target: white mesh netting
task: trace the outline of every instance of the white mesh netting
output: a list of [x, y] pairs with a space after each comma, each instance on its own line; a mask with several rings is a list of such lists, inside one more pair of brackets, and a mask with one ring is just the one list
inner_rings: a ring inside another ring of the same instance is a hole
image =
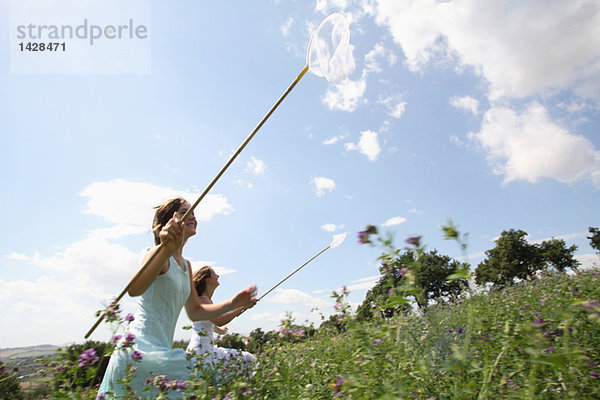
[[330, 245], [330, 248], [334, 248], [338, 247], [342, 244], [345, 239], [347, 235], [347, 232], [345, 233], [334, 235], [332, 242]]
[[352, 53], [352, 47], [350, 44], [350, 27], [346, 18], [340, 13], [332, 13], [324, 19], [313, 33], [309, 45], [307, 55], [307, 64], [311, 72], [318, 76], [324, 77], [330, 82], [336, 82], [348, 77], [355, 70], [355, 65]]

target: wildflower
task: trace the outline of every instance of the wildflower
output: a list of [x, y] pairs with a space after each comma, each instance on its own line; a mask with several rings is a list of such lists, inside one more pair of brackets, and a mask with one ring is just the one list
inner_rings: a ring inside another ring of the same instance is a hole
[[312, 384], [308, 384], [305, 386], [305, 390], [310, 391], [313, 389], [313, 385]]
[[93, 348], [84, 351], [80, 356], [80, 357], [78, 365], [80, 368], [93, 365], [99, 360], [99, 358]]
[[596, 378], [600, 377], [599, 376], [599, 374], [598, 373], [594, 371], [590, 371], [589, 373], [591, 377]]
[[104, 314], [107, 321], [108, 322], [116, 322], [120, 319], [118, 317], [121, 312], [120, 307], [118, 303], [111, 303], [105, 310]]
[[104, 393], [100, 393], [96, 398], [96, 400], [106, 400], [106, 397]]
[[372, 225], [367, 225], [365, 230], [358, 233], [359, 239], [359, 243], [364, 244], [366, 244], [371, 243], [370, 239], [370, 235], [375, 234], [379, 233], [378, 232], [376, 227]]
[[134, 314], [128, 313], [126, 317], [125, 316], [125, 321], [130, 322], [131, 322], [135, 319], [133, 315]]
[[186, 389], [186, 382], [182, 380], [177, 380], [175, 381], [174, 382], [174, 390], [181, 392]]
[[295, 330], [294, 331], [294, 336], [298, 337], [303, 338], [305, 337], [305, 333], [304, 329], [299, 328]]
[[541, 319], [536, 320], [533, 324], [536, 326], [539, 326], [544, 324], [544, 320], [540, 318]]
[[131, 359], [134, 361], [140, 361], [143, 357], [142, 353], [138, 352], [140, 351], [135, 350], [131, 355]]
[[422, 237], [423, 236], [411, 236], [406, 239], [406, 243], [407, 243], [416, 247], [419, 247], [420, 245], [420, 241]]
[[125, 348], [131, 347], [135, 342], [135, 335], [132, 333], [127, 333], [125, 339], [122, 344], [122, 347]]
[[383, 343], [383, 340], [378, 338], [374, 340], [372, 345], [373, 347], [377, 347]]
[[463, 333], [463, 329], [464, 328], [460, 327], [456, 329], [456, 333], [460, 334]]
[[340, 391], [341, 388], [345, 381], [341, 378], [337, 378], [334, 383], [333, 383], [329, 386], [337, 392]]
[[111, 342], [114, 344], [118, 343], [121, 340], [122, 336], [120, 335], [116, 335], [112, 338]]
[[583, 302], [582, 305], [587, 311], [594, 311], [595, 308], [598, 307], [598, 301], [594, 300], [590, 300], [590, 301]]

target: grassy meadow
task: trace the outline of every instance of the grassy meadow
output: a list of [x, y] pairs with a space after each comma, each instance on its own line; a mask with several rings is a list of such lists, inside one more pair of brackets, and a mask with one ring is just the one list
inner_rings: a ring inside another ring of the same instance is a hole
[[[339, 313], [333, 323], [325, 323], [318, 329], [296, 324], [291, 317], [283, 322], [280, 332], [270, 332], [258, 356], [258, 366], [252, 371], [241, 371], [230, 365], [221, 369], [221, 382], [205, 373], [180, 388], [186, 398], [207, 399], [483, 399], [600, 399], [600, 304], [600, 270], [589, 270], [573, 274], [545, 273], [533, 281], [523, 282], [501, 290], [473, 295], [458, 303], [429, 306], [425, 311], [358, 322], [345, 301], [346, 294], [337, 295]], [[71, 385], [56, 385], [46, 399], [94, 399], [97, 391]], [[61, 366], [54, 362], [49, 370], [87, 369], [85, 376], [91, 376], [95, 366]], [[153, 384], [166, 391], [169, 387], [155, 379]]]

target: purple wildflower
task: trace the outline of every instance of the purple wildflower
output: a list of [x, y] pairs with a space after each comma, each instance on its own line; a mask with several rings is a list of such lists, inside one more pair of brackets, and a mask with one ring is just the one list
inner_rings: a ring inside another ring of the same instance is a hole
[[135, 342], [135, 335], [132, 333], [127, 333], [123, 342], [122, 345], [123, 348], [127, 348], [132, 346]]
[[133, 314], [130, 313], [129, 312], [125, 318], [125, 321], [130, 322], [134, 321], [135, 318], [134, 318]]
[[140, 361], [143, 357], [142, 353], [136, 350], [131, 354], [131, 359], [134, 361]]
[[358, 233], [359, 239], [359, 243], [364, 244], [366, 244], [371, 243], [370, 239], [370, 235], [375, 234], [379, 233], [378, 232], [376, 227], [372, 225], [367, 225], [365, 230]]
[[406, 243], [407, 243], [416, 247], [419, 247], [420, 245], [420, 241], [422, 237], [423, 236], [411, 236], [406, 239]]
[[360, 231], [358, 234], [360, 244], [366, 244], [370, 242], [369, 238], [369, 234], [365, 231]]
[[82, 367], [94, 365], [99, 359], [94, 349], [90, 347], [90, 349], [84, 351], [80, 356], [79, 362], [78, 364], [79, 368], [83, 368]]
[[374, 340], [372, 344], [373, 347], [377, 347], [383, 343], [383, 340], [378, 338]]
[[298, 337], [303, 338], [305, 337], [305, 333], [304, 329], [299, 328], [294, 330], [294, 336]]
[[591, 377], [596, 378], [600, 377], [599, 376], [599, 374], [598, 373], [594, 371], [590, 371], [589, 373]]
[[119, 342], [121, 340], [122, 336], [120, 335], [114, 335], [112, 339], [112, 343], [115, 344]]

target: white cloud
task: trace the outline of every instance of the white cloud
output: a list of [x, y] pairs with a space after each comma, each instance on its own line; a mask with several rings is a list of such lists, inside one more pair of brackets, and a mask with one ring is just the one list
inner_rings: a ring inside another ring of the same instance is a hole
[[311, 184], [314, 184], [316, 193], [318, 197], [323, 196], [326, 192], [330, 192], [334, 190], [336, 186], [334, 180], [329, 178], [323, 177], [316, 177], [311, 180]]
[[405, 219], [407, 218], [398, 216], [389, 219], [382, 223], [381, 226], [386, 227], [398, 225], [403, 223], [407, 220]]
[[237, 182], [238, 187], [241, 187], [251, 189], [253, 188], [253, 183], [251, 182], [245, 181], [241, 179], [238, 179]]
[[330, 10], [344, 10], [348, 5], [348, 0], [317, 0], [315, 10], [321, 12], [327, 12]]
[[252, 156], [250, 161], [246, 163], [246, 171], [256, 175], [264, 174], [265, 169], [264, 162]]
[[378, 139], [378, 134], [373, 131], [368, 130], [361, 132], [361, 137], [358, 144], [348, 143], [344, 146], [347, 151], [352, 151], [356, 150], [365, 155], [372, 161], [376, 160], [381, 151]]
[[99, 284], [111, 285], [117, 282], [126, 282], [137, 269], [143, 257], [143, 252], [135, 253], [118, 244], [110, 243], [98, 236], [91, 236], [86, 239], [69, 244], [64, 250], [49, 256], [43, 256], [36, 252], [33, 256], [19, 255], [19, 260], [26, 261], [38, 267], [53, 271], [75, 273], [79, 276], [95, 280]]
[[481, 131], [477, 133], [470, 133], [469, 137], [483, 148], [495, 173], [504, 176], [505, 183], [517, 180], [535, 182], [542, 178], [552, 178], [561, 182], [570, 183], [588, 179], [600, 188], [600, 152], [594, 149], [594, 145], [587, 138], [572, 133], [551, 121], [545, 108], [537, 103], [530, 103], [520, 114], [508, 107], [493, 107], [485, 113]]
[[25, 261], [29, 260], [29, 256], [25, 255], [27, 254], [13, 252], [6, 256], [6, 257], [13, 260], [18, 260]]
[[189, 260], [192, 265], [192, 270], [194, 271], [204, 266], [209, 266], [213, 268], [216, 273], [220, 275], [224, 275], [231, 274], [237, 272], [237, 270], [221, 266], [217, 266], [215, 261], [193, 260]]
[[323, 103], [331, 110], [337, 110], [349, 112], [355, 111], [359, 104], [366, 90], [366, 80], [364, 76], [362, 78], [356, 81], [346, 79], [341, 82], [334, 85], [328, 89], [326, 93], [322, 98]]
[[385, 48], [381, 43], [377, 43], [373, 49], [365, 55], [364, 59], [365, 61], [365, 71], [368, 73], [378, 73], [382, 72], [382, 68], [377, 59], [383, 58], [387, 58], [388, 65], [393, 65], [397, 61], [396, 57], [393, 52]]
[[101, 228], [95, 229], [89, 232], [88, 236], [92, 238], [109, 239], [116, 239], [125, 236], [129, 235], [133, 235], [143, 233], [148, 231], [148, 229], [141, 226], [136, 225], [122, 224], [118, 224], [114, 226], [109, 228]]
[[277, 288], [275, 295], [267, 299], [268, 302], [277, 303], [287, 304], [306, 305], [327, 307], [332, 305], [333, 303], [325, 300], [321, 298], [314, 297], [299, 290], [295, 289], [285, 289]]
[[[111, 181], [95, 182], [84, 188], [80, 195], [88, 199], [84, 213], [100, 216], [110, 222], [118, 224], [125, 224], [139, 226], [150, 229], [154, 213], [153, 207], [172, 197], [181, 196], [192, 203], [199, 197], [199, 193], [195, 193], [187, 191], [178, 191], [168, 187], [163, 187], [141, 182], [133, 182], [122, 179], [116, 179]], [[213, 216], [220, 214], [229, 214], [233, 209], [226, 197], [220, 194], [208, 194], [194, 211], [197, 221], [210, 221]]]
[[294, 21], [295, 20], [291, 17], [289, 17], [284, 24], [283, 23], [280, 27], [281, 32], [283, 37], [287, 37], [289, 34], [290, 29]]
[[82, 337], [93, 322], [93, 314], [94, 310], [89, 303], [98, 303], [98, 291], [89, 281], [85, 284], [60, 278], [42, 277], [32, 281], [6, 281], [0, 280], [0, 311], [3, 328], [0, 333], [0, 340], [4, 343], [9, 343], [13, 346], [24, 346], [40, 344], [40, 331], [47, 338], [55, 343], [64, 343], [78, 336]]
[[286, 318], [286, 314], [285, 313], [281, 313], [277, 314], [268, 312], [266, 313], [255, 314], [250, 317], [250, 319], [254, 321], [269, 322], [274, 322], [278, 323]]
[[338, 225], [329, 223], [321, 226], [321, 228], [323, 231], [330, 232], [334, 232], [336, 231], [344, 228], [344, 225]]
[[504, 0], [461, 0], [449, 2], [426, 0], [416, 2], [407, 0], [379, 0], [375, 10], [364, 8], [375, 15], [377, 23], [388, 27], [395, 41], [401, 46], [411, 70], [417, 71], [436, 58], [472, 67], [489, 82], [490, 98], [495, 99], [505, 96], [514, 97], [524, 97], [546, 90], [572, 89], [581, 96], [600, 100], [600, 37], [597, 30], [600, 25], [600, 6], [594, 1], [512, 2], [509, 7]]
[[560, 240], [565, 240], [563, 241], [567, 242], [570, 240], [575, 239], [586, 238], [588, 233], [586, 232], [580, 232], [576, 233], [566, 234], [561, 235], [548, 237], [531, 241], [531, 243], [541, 244], [544, 241], [548, 241], [553, 239]]
[[405, 111], [407, 102], [402, 100], [402, 96], [390, 96], [388, 97], [381, 97], [378, 101], [378, 103], [383, 104], [389, 111], [389, 116], [399, 119]]
[[457, 96], [453, 96], [450, 100], [450, 104], [456, 108], [463, 109], [469, 111], [473, 114], [477, 114], [479, 105], [479, 101], [471, 96], [463, 96], [461, 97]]
[[376, 285], [382, 275], [374, 275], [376, 276], [371, 276], [352, 281], [350, 285], [347, 285], [347, 288], [350, 292], [360, 290], [369, 290]]
[[592, 253], [588, 253], [590, 254], [583, 254], [575, 255], [574, 258], [581, 263], [580, 267], [578, 268], [582, 269], [585, 269], [596, 268], [600, 267], [600, 256], [596, 254]]
[[342, 135], [338, 135], [331, 138], [327, 139], [321, 143], [324, 145], [329, 145], [337, 143], [339, 140], [343, 139], [343, 137]]

